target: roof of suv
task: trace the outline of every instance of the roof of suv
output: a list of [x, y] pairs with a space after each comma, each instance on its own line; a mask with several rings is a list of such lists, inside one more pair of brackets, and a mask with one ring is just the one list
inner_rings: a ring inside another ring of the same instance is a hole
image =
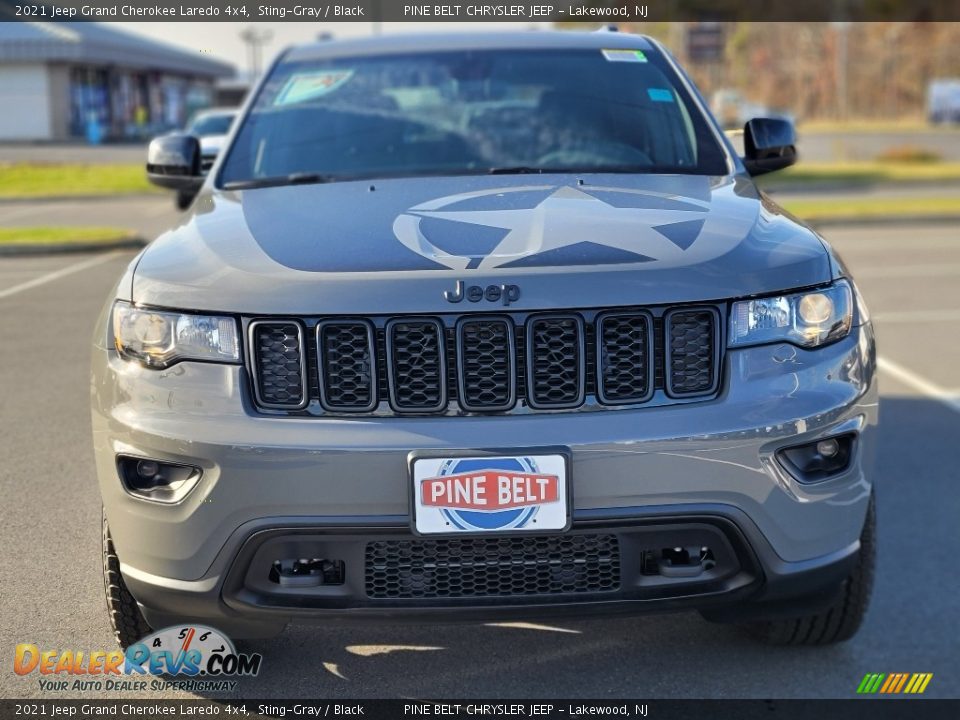
[[316, 59], [346, 55], [379, 55], [461, 50], [502, 49], [631, 49], [652, 50], [654, 45], [646, 36], [607, 31], [585, 32], [550, 31], [522, 31], [504, 32], [495, 32], [402, 34], [321, 42], [290, 48], [283, 60], [296, 61]]

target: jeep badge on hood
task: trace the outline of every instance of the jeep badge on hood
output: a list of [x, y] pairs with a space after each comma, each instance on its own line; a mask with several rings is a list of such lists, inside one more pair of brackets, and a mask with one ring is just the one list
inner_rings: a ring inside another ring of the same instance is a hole
[[490, 302], [502, 302], [503, 306], [508, 306], [520, 298], [520, 287], [513, 284], [489, 285], [485, 287], [475, 285], [467, 287], [464, 281], [457, 281], [454, 290], [448, 290], [443, 293], [445, 299], [451, 303], [459, 303], [465, 298], [469, 301], [475, 303], [485, 299]]

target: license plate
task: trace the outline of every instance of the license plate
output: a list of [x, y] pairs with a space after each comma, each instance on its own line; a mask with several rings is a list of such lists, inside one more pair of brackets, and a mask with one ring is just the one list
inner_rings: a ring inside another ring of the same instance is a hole
[[413, 529], [421, 535], [444, 534], [543, 532], [567, 530], [570, 526], [568, 460], [565, 454], [491, 455], [476, 456], [413, 457], [411, 462]]

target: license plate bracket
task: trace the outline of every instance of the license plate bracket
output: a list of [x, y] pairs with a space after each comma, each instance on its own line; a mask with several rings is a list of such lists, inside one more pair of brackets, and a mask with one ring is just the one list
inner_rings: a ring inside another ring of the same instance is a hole
[[411, 528], [416, 535], [471, 535], [543, 533], [555, 533], [569, 530], [571, 523], [570, 453], [565, 447], [495, 450], [464, 450], [448, 452], [419, 451], [411, 453], [408, 459], [410, 488]]

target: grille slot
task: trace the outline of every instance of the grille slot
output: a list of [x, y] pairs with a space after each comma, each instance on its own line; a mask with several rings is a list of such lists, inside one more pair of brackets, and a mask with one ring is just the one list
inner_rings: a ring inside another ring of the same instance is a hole
[[319, 385], [321, 405], [327, 410], [355, 412], [370, 411], [376, 407], [377, 399], [376, 385], [377, 369], [373, 327], [364, 321], [335, 320], [322, 322], [317, 327]]
[[460, 405], [468, 411], [484, 411], [507, 410], [515, 404], [515, 350], [513, 322], [506, 318], [480, 318], [476, 319], [462, 319], [457, 326], [457, 344], [459, 361], [458, 374], [458, 390]]
[[597, 391], [599, 399], [606, 404], [617, 404], [646, 401], [653, 394], [653, 364], [651, 360], [653, 344], [653, 318], [647, 313], [613, 314], [602, 316], [597, 320], [597, 352], [599, 371]]
[[583, 320], [577, 316], [542, 316], [529, 319], [527, 330], [527, 377], [528, 389], [527, 398], [530, 405], [536, 408], [549, 408], [572, 407], [582, 404], [585, 394], [585, 361]]
[[255, 396], [261, 406], [275, 408], [296, 409], [306, 406], [306, 366], [302, 327], [296, 322], [255, 322], [250, 324], [250, 336], [254, 359]]
[[715, 310], [708, 308], [676, 310], [667, 313], [665, 325], [667, 393], [675, 397], [711, 394], [718, 388], [719, 364], [717, 334], [718, 316]]
[[568, 535], [456, 538], [373, 541], [367, 544], [365, 552], [365, 588], [368, 598], [379, 600], [485, 598], [613, 592], [620, 588], [620, 554], [618, 538], [612, 534], [576, 534]]
[[443, 326], [437, 319], [414, 319], [391, 320], [386, 327], [387, 343], [388, 379], [391, 404], [395, 410], [402, 411], [425, 412], [436, 411], [445, 407], [447, 402], [446, 373], [446, 357]]

